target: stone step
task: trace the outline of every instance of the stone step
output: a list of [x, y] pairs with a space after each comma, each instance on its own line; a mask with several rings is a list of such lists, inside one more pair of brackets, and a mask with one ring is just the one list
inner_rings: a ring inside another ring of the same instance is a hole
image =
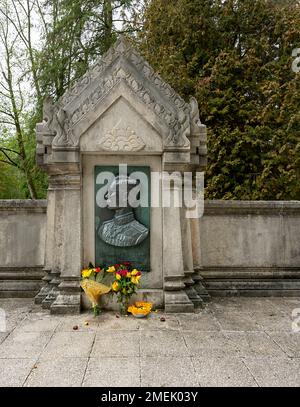
[[37, 292], [36, 290], [32, 291], [29, 290], [25, 291], [12, 290], [8, 291], [1, 291], [0, 289], [0, 298], [33, 298], [36, 296]]
[[0, 281], [7, 280], [23, 281], [24, 280], [34, 280], [39, 281], [43, 278], [44, 274], [43, 272], [39, 273], [34, 272], [30, 273], [18, 272], [10, 272], [8, 273], [0, 273]]
[[260, 296], [264, 297], [269, 296], [283, 296], [296, 297], [300, 296], [300, 279], [285, 279], [263, 280], [243, 280], [235, 279], [229, 280], [221, 279], [217, 280], [211, 279], [205, 280], [205, 285], [208, 291], [211, 296], [245, 296], [249, 297], [254, 296]]
[[33, 298], [37, 294], [40, 289], [42, 285], [42, 280], [44, 273], [42, 267], [27, 267], [23, 268], [13, 267], [0, 267], [0, 298]]
[[21, 268], [13, 267], [0, 267], [0, 280], [40, 280], [42, 279], [44, 275], [43, 268], [41, 267], [19, 267]]

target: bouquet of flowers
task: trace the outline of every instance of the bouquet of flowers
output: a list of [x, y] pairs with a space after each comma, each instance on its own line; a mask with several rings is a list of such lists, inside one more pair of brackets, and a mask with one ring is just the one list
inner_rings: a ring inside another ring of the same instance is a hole
[[121, 264], [116, 264], [113, 266], [108, 267], [107, 272], [109, 273], [113, 273], [114, 277], [114, 281], [112, 283], [112, 287], [113, 293], [117, 294], [117, 302], [120, 303], [120, 310], [122, 314], [126, 314], [128, 309], [128, 305], [130, 297], [135, 293], [141, 277], [142, 272], [132, 267], [131, 263], [126, 261]]
[[111, 287], [104, 284], [99, 281], [102, 281], [105, 273], [105, 271], [99, 267], [96, 268], [90, 263], [89, 267], [83, 270], [82, 271], [82, 277], [81, 286], [90, 300], [92, 304], [93, 311], [95, 316], [99, 315], [100, 310], [99, 306], [100, 296], [107, 293], [111, 291]]

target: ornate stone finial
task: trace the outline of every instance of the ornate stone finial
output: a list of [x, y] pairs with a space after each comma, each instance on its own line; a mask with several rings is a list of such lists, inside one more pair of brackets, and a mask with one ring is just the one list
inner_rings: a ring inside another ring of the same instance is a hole
[[191, 130], [192, 134], [199, 134], [200, 132], [201, 123], [199, 115], [198, 103], [196, 98], [192, 96], [191, 95], [189, 104], [190, 106], [191, 126]]
[[114, 46], [115, 50], [119, 53], [122, 54], [130, 48], [131, 48], [129, 42], [122, 33], [117, 40]]
[[54, 112], [54, 102], [52, 97], [48, 96], [47, 95], [43, 102], [43, 121], [47, 122], [49, 129], [51, 128], [51, 124], [53, 120]]

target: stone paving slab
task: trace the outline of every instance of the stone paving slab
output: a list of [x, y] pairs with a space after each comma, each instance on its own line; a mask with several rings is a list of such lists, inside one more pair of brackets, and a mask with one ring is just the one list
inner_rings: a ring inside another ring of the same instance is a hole
[[194, 314], [178, 314], [178, 318], [180, 329], [187, 331], [219, 331], [221, 328], [220, 324], [214, 314], [210, 311], [204, 310], [205, 311]]
[[193, 356], [205, 356], [209, 354], [213, 356], [238, 356], [238, 349], [230, 339], [222, 332], [203, 332], [187, 331], [183, 333], [183, 334], [189, 353]]
[[190, 356], [187, 348], [182, 334], [178, 331], [145, 331], [141, 333], [141, 355], [146, 356], [154, 357], [163, 356], [171, 356], [175, 357]]
[[139, 332], [133, 331], [105, 331], [97, 332], [95, 340], [91, 354], [91, 357], [118, 357], [121, 355], [124, 357], [139, 357], [140, 353], [140, 339]]
[[282, 386], [289, 387], [300, 387], [300, 359], [278, 358], [245, 358], [244, 362], [260, 386], [265, 387], [278, 387]]
[[253, 301], [253, 297], [215, 297], [212, 301], [207, 304], [209, 309], [215, 311], [223, 311], [228, 312], [237, 311], [250, 312], [261, 311], [262, 309], [267, 310], [273, 311], [274, 308], [279, 309], [277, 303], [275, 304], [268, 298], [257, 298]]
[[168, 314], [161, 312], [153, 313], [146, 319], [137, 319], [131, 316], [124, 317], [115, 312], [104, 312], [95, 318], [91, 312], [73, 316], [54, 316], [28, 299], [14, 300], [0, 299], [0, 308], [5, 310], [7, 318], [7, 332], [0, 332], [0, 386], [162, 386], [293, 386], [300, 386], [300, 334], [292, 331], [292, 310], [300, 307], [300, 298], [235, 298], [215, 298], [202, 310], [198, 310], [192, 314]]
[[270, 336], [273, 340], [283, 351], [287, 356], [296, 358], [300, 358], [300, 332], [296, 333], [270, 333]]
[[134, 357], [126, 358], [122, 357], [122, 349], [116, 349], [116, 353], [120, 357], [112, 357], [114, 358], [104, 357], [90, 358], [83, 383], [83, 386], [88, 387], [119, 387], [123, 386], [128, 387], [140, 387], [140, 364], [139, 357]]
[[0, 332], [0, 344], [5, 340], [9, 333], [7, 332]]
[[79, 332], [96, 332], [99, 328], [100, 323], [98, 318], [94, 318], [91, 314], [84, 313], [83, 315], [74, 316], [70, 316], [60, 317], [58, 327], [57, 325], [56, 332], [74, 332], [74, 328]]
[[262, 312], [256, 312], [252, 314], [252, 316], [256, 323], [260, 326], [260, 330], [263, 330], [267, 332], [291, 332], [292, 320], [291, 315], [279, 311], [275, 312], [267, 312], [266, 313], [264, 309]]
[[161, 312], [160, 314], [154, 313], [150, 314], [146, 319], [136, 319], [136, 321], [138, 321], [140, 331], [141, 330], [149, 330], [154, 331], [156, 330], [161, 331], [166, 330], [171, 331], [175, 330], [175, 331], [180, 329], [179, 319], [178, 316], [171, 315], [169, 314], [165, 314]]
[[33, 358], [38, 357], [42, 352], [49, 341], [51, 337], [51, 332], [24, 332], [16, 331], [8, 335], [5, 340], [1, 343], [0, 348], [0, 364], [2, 359], [11, 358], [17, 359], [22, 358]]
[[44, 351], [40, 357], [42, 359], [51, 359], [67, 357], [76, 358], [83, 358], [88, 357], [91, 351], [95, 337], [95, 333], [89, 332], [77, 332], [58, 332], [54, 333], [44, 350]]
[[24, 386], [29, 387], [77, 387], [81, 386], [84, 376], [86, 367], [88, 362], [88, 358], [72, 358], [64, 357], [62, 358], [40, 360], [36, 363], [28, 376]]
[[199, 382], [195, 374], [193, 374], [194, 370], [193, 362], [190, 357], [169, 357], [162, 356], [158, 357], [141, 357], [141, 378], [142, 376], [141, 385], [144, 387], [185, 387], [194, 386], [199, 387]]
[[243, 361], [243, 360], [237, 357], [218, 357], [212, 356], [210, 357], [204, 356], [202, 357], [197, 357], [193, 358], [193, 363], [195, 367], [196, 375], [201, 386], [236, 387], [257, 387], [258, 385], [253, 376]]
[[0, 359], [0, 387], [19, 387], [23, 386], [24, 382], [25, 382], [27, 377], [30, 373], [36, 361], [35, 357], [26, 359], [22, 358], [17, 359]]
[[274, 306], [274, 310], [275, 310], [277, 306], [278, 311], [284, 312], [290, 315], [292, 314], [293, 309], [299, 308], [300, 310], [300, 299], [298, 298], [289, 297], [281, 298], [277, 297], [275, 298], [271, 298], [270, 301]]
[[232, 343], [236, 346], [238, 350], [239, 356], [272, 357], [278, 357], [285, 356], [282, 350], [266, 333], [262, 332], [227, 332], [226, 335]]
[[261, 329], [260, 325], [257, 322], [253, 316], [250, 312], [232, 311], [228, 313], [228, 311], [223, 310], [221, 311], [216, 311], [215, 316], [220, 325], [222, 330], [231, 331], [260, 331]]
[[55, 331], [59, 324], [61, 323], [59, 319], [57, 318], [52, 317], [47, 314], [42, 314], [44, 315], [29, 315], [22, 320], [17, 326], [14, 332], [51, 332]]

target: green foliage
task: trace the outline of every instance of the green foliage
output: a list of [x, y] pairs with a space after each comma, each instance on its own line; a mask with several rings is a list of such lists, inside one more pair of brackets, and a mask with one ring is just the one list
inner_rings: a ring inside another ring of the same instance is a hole
[[187, 99], [189, 95], [194, 95], [199, 103], [200, 116], [208, 128], [208, 150], [209, 162], [206, 174], [206, 197], [212, 199], [300, 199], [300, 75], [292, 71], [292, 50], [300, 46], [300, 8], [299, 3], [286, 0], [279, 2], [260, 0], [176, 0], [169, 2], [162, 0], [152, 0], [146, 12], [144, 30], [140, 39], [140, 47], [146, 58], [179, 93]]
[[[55, 97], [57, 100], [73, 82], [84, 74], [92, 62], [98, 57], [104, 54], [116, 40], [118, 31], [117, 24], [126, 23], [125, 12], [129, 11], [134, 14], [132, 6], [133, 0], [48, 0], [43, 4], [45, 5], [44, 12], [48, 12], [51, 17], [51, 24], [47, 27], [45, 35], [45, 45], [40, 54], [40, 75], [42, 86], [44, 92]], [[132, 31], [129, 26], [126, 31]]]
[[[41, 41], [38, 49], [28, 47], [26, 52], [20, 53], [17, 48], [12, 52], [13, 66], [23, 67], [22, 77], [28, 75], [33, 86], [33, 95], [25, 95], [25, 109], [21, 110], [23, 96], [18, 94], [21, 82], [15, 81], [16, 112], [12, 111], [10, 100], [6, 100], [0, 95], [1, 109], [10, 110], [12, 120], [21, 124], [21, 132], [12, 126], [0, 122], [0, 147], [10, 149], [9, 156], [16, 165], [2, 163], [8, 159], [0, 150], [0, 198], [28, 198], [34, 195], [40, 198], [46, 197], [47, 177], [35, 164], [35, 126], [42, 118], [42, 98], [46, 95], [51, 95], [57, 100], [75, 80], [84, 74], [90, 65], [110, 47], [120, 32], [141, 33], [136, 40], [142, 52], [154, 68], [185, 98], [194, 95], [198, 100], [201, 120], [208, 126], [208, 166], [206, 174], [206, 197], [212, 199], [300, 199], [300, 74], [292, 71], [292, 50], [300, 47], [300, 3], [292, 0], [163, 0], [144, 1], [148, 6], [144, 15], [139, 15], [141, 2], [136, 0], [40, 0], [38, 13], [41, 25]], [[20, 139], [24, 145], [26, 151], [20, 151]], [[33, 182], [33, 192], [29, 180]]]
[[[7, 47], [11, 53], [8, 68], [14, 71], [13, 67], [18, 66], [16, 78], [9, 74], [5, 74], [12, 86], [11, 94], [5, 97], [0, 93], [0, 198], [45, 198], [47, 189], [47, 175], [37, 167], [35, 160], [35, 125], [42, 120], [42, 101], [45, 96], [51, 95], [57, 100], [75, 80], [82, 76], [94, 60], [108, 50], [117, 37], [117, 25], [124, 31], [129, 32], [133, 30], [125, 15], [128, 10], [134, 17], [137, 0], [43, 0], [39, 2], [30, 3], [39, 17], [41, 42], [38, 49], [34, 49], [28, 35], [28, 27], [32, 27], [34, 22], [30, 20], [31, 15], [24, 16], [24, 9], [18, 1], [13, 8], [10, 2], [6, 2], [6, 15], [2, 16], [1, 27], [8, 27], [13, 31], [18, 41], [13, 40], [11, 47], [7, 45], [1, 36], [0, 41], [0, 46]], [[22, 93], [20, 84], [26, 75], [29, 79], [33, 89], [33, 93], [26, 91]], [[1, 115], [2, 105], [7, 110], [12, 122], [7, 129], [3, 126], [7, 118], [7, 114], [2, 119]], [[26, 52], [18, 52], [18, 42], [22, 44], [25, 37]], [[12, 9], [16, 14], [15, 19], [20, 22], [20, 26], [15, 26], [10, 14]], [[8, 148], [7, 142], [17, 153], [1, 149]], [[27, 106], [24, 110], [24, 99]], [[10, 159], [6, 158], [5, 153], [9, 155]], [[12, 108], [15, 101], [16, 109]]]

